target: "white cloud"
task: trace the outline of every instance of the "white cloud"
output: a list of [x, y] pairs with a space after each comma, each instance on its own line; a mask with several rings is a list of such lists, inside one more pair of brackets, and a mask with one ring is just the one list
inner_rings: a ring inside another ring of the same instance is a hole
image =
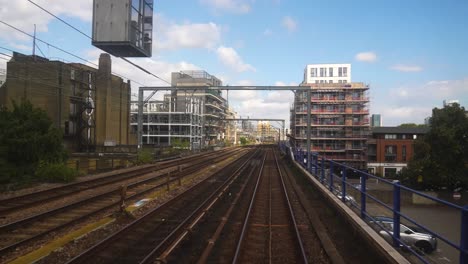
[[357, 54], [356, 53], [355, 59], [359, 61], [366, 62], [375, 62], [377, 60], [377, 56], [375, 52], [362, 52]]
[[[36, 24], [37, 32], [47, 32], [49, 22], [55, 19], [55, 18], [41, 10], [30, 2], [23, 0], [22, 1], [0, 0], [0, 16], [2, 20], [20, 29], [32, 34], [34, 30], [34, 24]], [[86, 22], [90, 22], [92, 18], [92, 0], [73, 1], [51, 0], [36, 0], [35, 2], [39, 5], [45, 8], [54, 14], [61, 17], [66, 16], [80, 19]], [[0, 27], [0, 34], [4, 40], [11, 41], [9, 42], [30, 40], [30, 38], [21, 33], [2, 24]]]
[[283, 27], [284, 27], [290, 32], [292, 32], [296, 30], [297, 28], [297, 23], [292, 17], [288, 16], [287, 16], [282, 19], [282, 23]]
[[442, 101], [446, 99], [455, 99], [459, 100], [461, 105], [466, 107], [468, 104], [468, 78], [458, 80], [434, 80], [418, 85], [405, 85], [388, 91], [388, 94], [381, 94], [374, 96], [376, 99], [372, 101], [372, 113], [381, 113], [385, 121], [385, 125], [397, 125], [403, 123], [423, 123], [424, 119], [431, 115], [431, 110], [435, 107], [442, 107]]
[[254, 84], [254, 82], [250, 80], [240, 80], [234, 85], [243, 86], [253, 86]]
[[154, 41], [154, 48], [162, 50], [174, 50], [182, 48], [204, 48], [209, 49], [213, 48], [219, 44], [221, 40], [221, 27], [216, 24], [211, 22], [207, 23], [191, 23], [179, 24], [168, 21], [161, 16], [157, 16], [155, 24], [155, 29], [153, 33], [156, 37], [156, 41]]
[[415, 65], [411, 65], [397, 64], [392, 66], [391, 69], [394, 70], [402, 72], [419, 72], [423, 70], [423, 68], [419, 66]]
[[251, 8], [249, 1], [241, 0], [200, 0], [201, 3], [207, 5], [212, 9], [217, 12], [224, 12], [222, 11], [239, 14], [244, 14], [250, 12]]
[[288, 103], [293, 101], [294, 97], [294, 93], [291, 91], [271, 91], [273, 92], [268, 92], [266, 99], [267, 102], [270, 103], [282, 103], [286, 102]]
[[404, 123], [413, 123], [422, 124], [425, 118], [431, 115], [432, 107], [428, 106], [425, 107], [421, 106], [407, 106], [389, 105], [385, 105], [379, 112], [385, 120], [389, 120], [389, 124], [383, 124], [386, 126], [395, 126]]
[[254, 72], [256, 71], [254, 67], [252, 65], [244, 63], [242, 59], [233, 48], [221, 46], [216, 51], [218, 57], [223, 64], [238, 72], [252, 71]]
[[[144, 68], [150, 72], [169, 82], [171, 81], [171, 73], [186, 70], [196, 70], [201, 69], [197, 65], [184, 61], [174, 63], [161, 60], [154, 58], [142, 58], [135, 60], [130, 58], [129, 60]], [[121, 59], [112, 56], [112, 72], [119, 74], [148, 86], [168, 86], [168, 84], [144, 72], [135, 68], [135, 67]], [[95, 48], [86, 52], [86, 56], [91, 61], [97, 64], [99, 56], [103, 52], [100, 50]], [[132, 92], [137, 94], [139, 84], [133, 83], [132, 86]], [[95, 67], [97, 66], [89, 65]]]
[[289, 84], [286, 83], [281, 81], [277, 81], [273, 84], [276, 86], [297, 86], [298, 84], [294, 82], [290, 82]]

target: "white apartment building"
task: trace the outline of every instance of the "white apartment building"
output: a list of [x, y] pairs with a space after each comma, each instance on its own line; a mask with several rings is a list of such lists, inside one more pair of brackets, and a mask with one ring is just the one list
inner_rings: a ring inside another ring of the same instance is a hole
[[325, 83], [351, 83], [351, 64], [309, 64], [304, 71], [304, 83], [310, 84]]

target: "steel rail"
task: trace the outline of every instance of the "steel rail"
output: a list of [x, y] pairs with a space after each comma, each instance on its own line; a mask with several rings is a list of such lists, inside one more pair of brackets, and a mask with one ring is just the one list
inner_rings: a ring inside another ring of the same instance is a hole
[[[157, 164], [146, 166], [142, 168], [137, 168], [127, 171], [120, 172], [99, 178], [85, 181], [72, 183], [44, 190], [0, 200], [0, 214], [6, 214], [28, 208], [41, 203], [48, 202], [52, 200], [67, 196], [87, 190], [126, 180], [133, 177], [146, 174], [152, 172], [156, 169], [164, 169], [178, 165], [189, 160], [217, 155], [220, 153], [216, 152], [217, 153], [206, 153], [201, 155], [191, 156], [167, 162], [162, 162], [162, 164]], [[225, 151], [230, 153], [231, 150]]]
[[[301, 256], [304, 263], [308, 263], [308, 260], [307, 255], [305, 251], [302, 239], [299, 232], [298, 225], [296, 221], [294, 211], [291, 204], [286, 187], [284, 181], [280, 166], [278, 161], [277, 156], [275, 151], [273, 151], [274, 159], [275, 157], [276, 168], [279, 173], [282, 188], [284, 196], [286, 200], [289, 211], [289, 214], [292, 222], [293, 222], [296, 238], [301, 251]], [[271, 250], [271, 243], [270, 245], [270, 252]]]
[[240, 252], [244, 238], [246, 234], [246, 231], [250, 217], [253, 206], [258, 192], [258, 188], [263, 171], [265, 163], [266, 158], [266, 154], [263, 160], [261, 166], [258, 179], [257, 180], [253, 193], [245, 219], [243, 225], [242, 229], [236, 249], [232, 263], [237, 263], [240, 255]]
[[[146, 213], [141, 217], [118, 231], [109, 236], [97, 244], [75, 257], [67, 263], [86, 263], [92, 257], [99, 252], [102, 251], [109, 246], [115, 241], [124, 237], [130, 232], [136, 228], [145, 221], [151, 219], [155, 215], [159, 215], [163, 211], [169, 208], [176, 202], [185, 198], [194, 192], [197, 188], [203, 184], [207, 183], [217, 175], [212, 175], [187, 189], [177, 196], [172, 198], [156, 208]], [[225, 181], [228, 182], [229, 178]]]
[[245, 182], [242, 186], [238, 193], [237, 193], [235, 198], [226, 212], [221, 219], [221, 221], [211, 238], [208, 241], [207, 245], [203, 251], [197, 262], [197, 264], [202, 264], [206, 263], [217, 241], [221, 235], [221, 233], [224, 227], [227, 223], [231, 215], [241, 196], [244, 192], [247, 186], [247, 184], [252, 176], [255, 170], [253, 169], [252, 169], [247, 177], [246, 181]]
[[[188, 229], [189, 230], [193, 230], [193, 228], [212, 207], [226, 191], [231, 185], [240, 175], [240, 173], [248, 168], [248, 162], [255, 156], [256, 152], [255, 152], [234, 172], [233, 172], [229, 179], [206, 199], [196, 210], [183, 221], [157, 246], [139, 263], [142, 264], [147, 264], [152, 262], [155, 254], [164, 246], [167, 241], [168, 241], [184, 227], [189, 220], [195, 218], [195, 219], [178, 238], [174, 238], [176, 242], [169, 246], [167, 250], [161, 254], [158, 260], [164, 262], [167, 257], [177, 246], [189, 233]], [[194, 215], [198, 213], [201, 213], [196, 217]], [[208, 206], [204, 207], [208, 202]], [[220, 191], [218, 190], [223, 189]]]
[[[0, 226], [0, 232], [4, 232], [29, 223], [43, 219], [52, 215], [57, 214], [66, 210], [71, 210], [74, 208], [119, 192], [119, 190], [113, 190], [72, 203], [52, 210], [23, 219], [17, 221], [6, 225]], [[59, 230], [67, 226], [69, 226], [98, 213], [105, 211], [117, 205], [121, 202], [117, 199], [116, 201], [95, 210], [93, 210], [69, 221], [59, 224], [59, 225], [43, 231], [4, 247], [0, 249], [0, 254], [4, 254], [11, 251], [16, 248], [34, 240], [41, 238], [52, 232]], [[169, 180], [146, 189], [131, 195], [126, 198], [125, 201], [131, 200], [165, 186], [169, 183], [169, 184], [179, 180], [182, 176]], [[218, 162], [223, 159], [224, 159], [225, 155], [219, 157], [214, 161], [210, 160], [199, 163], [197, 167], [192, 167], [191, 169], [183, 171], [185, 176], [199, 169], [200, 166], [204, 166]], [[128, 185], [129, 188], [137, 187], [152, 181], [164, 179], [166, 174], [162, 174], [151, 178], [142, 180]]]

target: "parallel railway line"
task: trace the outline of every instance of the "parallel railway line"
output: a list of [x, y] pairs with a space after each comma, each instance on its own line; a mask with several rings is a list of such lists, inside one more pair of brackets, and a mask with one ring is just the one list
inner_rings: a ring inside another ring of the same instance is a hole
[[[197, 160], [201, 158], [218, 156], [227, 151], [217, 151], [213, 153], [212, 152], [196, 155], [174, 160], [160, 162], [156, 164], [137, 167], [111, 174], [107, 176], [79, 182], [69, 184], [27, 194], [8, 198], [0, 200], [0, 215], [4, 216], [10, 213], [41, 204], [87, 190], [123, 181], [159, 170], [177, 166], [181, 164]], [[228, 152], [235, 151], [233, 150], [228, 150]]]
[[[30, 242], [40, 239], [51, 233], [73, 225], [92, 216], [118, 206], [120, 202], [119, 190], [111, 189], [113, 190], [107, 190], [100, 194], [90, 197], [44, 212], [10, 223], [0, 226], [0, 254], [4, 254]], [[221, 153], [216, 153], [216, 159], [211, 155], [205, 156], [205, 159], [188, 163], [189, 166], [181, 172], [173, 173], [171, 179], [163, 175], [156, 175], [145, 179], [139, 180], [128, 185], [128, 191], [132, 194], [127, 197], [126, 201], [134, 201], [145, 194], [152, 192], [182, 178], [215, 163], [223, 160], [237, 152], [239, 150], [234, 150]]]

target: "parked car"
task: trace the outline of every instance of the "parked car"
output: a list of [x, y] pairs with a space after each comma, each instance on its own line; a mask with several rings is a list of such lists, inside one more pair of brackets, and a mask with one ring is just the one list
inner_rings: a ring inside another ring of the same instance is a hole
[[[346, 195], [345, 197], [345, 201], [350, 203], [352, 205], [357, 205], [356, 201], [354, 197], [350, 195]], [[342, 192], [337, 190], [335, 193], [335, 194], [341, 201], [342, 197]]]
[[[428, 254], [432, 252], [437, 249], [437, 238], [418, 227], [403, 225], [405, 224], [400, 224], [400, 239], [407, 245], [420, 250], [423, 252]], [[387, 240], [390, 241], [392, 240], [393, 230], [393, 218], [382, 216], [375, 216], [371, 222], [371, 223], [376, 222], [381, 225], [379, 233]], [[381, 229], [382, 227], [386, 230]]]

